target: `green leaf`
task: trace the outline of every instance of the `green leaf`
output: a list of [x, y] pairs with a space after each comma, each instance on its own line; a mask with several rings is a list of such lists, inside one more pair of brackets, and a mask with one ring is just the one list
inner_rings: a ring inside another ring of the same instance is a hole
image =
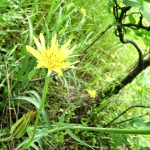
[[83, 145], [87, 146], [88, 147], [89, 147], [94, 150], [91, 146], [86, 143], [79, 138], [69, 129], [66, 130], [69, 135], [75, 140], [82, 144]]
[[139, 142], [143, 144], [141, 145], [147, 145], [146, 139], [143, 137], [139, 137]]
[[146, 128], [146, 125], [141, 121], [137, 121], [139, 122], [135, 122], [133, 123], [133, 127], [138, 128]]
[[135, 24], [136, 22], [136, 21], [131, 13], [129, 16], [129, 19], [130, 23]]
[[36, 70], [35, 68], [34, 70], [30, 71], [28, 75], [28, 78], [29, 80], [32, 79], [32, 78], [35, 74]]
[[117, 22], [113, 23], [113, 26], [121, 26], [121, 23], [120, 22]]
[[[23, 96], [19, 96], [13, 99], [18, 99], [27, 101], [31, 103], [38, 109], [39, 109], [40, 103], [36, 98], [29, 97]], [[46, 122], [46, 123], [50, 130], [52, 128], [48, 117], [47, 113], [44, 108], [43, 106], [42, 111], [41, 113], [43, 117]]]
[[19, 73], [17, 80], [14, 82], [12, 87], [11, 90], [15, 87], [21, 78], [28, 67], [29, 65], [29, 60], [27, 52], [24, 44], [22, 42], [23, 49], [23, 53], [24, 51], [25, 56], [22, 63], [22, 67]]
[[120, 137], [120, 135], [114, 135], [114, 144], [117, 148], [117, 146], [121, 146], [122, 145], [122, 141]]
[[140, 30], [133, 30], [136, 35], [142, 37], [143, 37], [143, 32]]
[[39, 94], [35, 91], [31, 90], [32, 91], [28, 91], [21, 93], [22, 95], [31, 93], [32, 94], [36, 97], [39, 102], [41, 102], [41, 98]]
[[142, 4], [143, 3], [139, 0], [123, 0], [123, 3], [128, 6], [140, 8]]
[[[32, 142], [31, 146], [33, 146], [34, 146], [34, 142], [38, 142], [39, 139], [45, 136], [47, 136], [47, 128], [44, 128], [42, 129], [37, 133], [36, 134], [33, 141]], [[25, 140], [20, 144], [19, 145], [16, 149], [15, 147], [15, 150], [21, 149], [19, 148], [25, 144], [25, 143], [29, 142], [30, 138], [28, 138]], [[33, 145], [32, 145], [32, 144], [33, 144]]]
[[140, 149], [141, 150], [150, 150], [149, 147], [145, 147], [141, 146]]
[[145, 1], [149, 3], [150, 3], [150, 0], [143, 0]]
[[65, 117], [66, 112], [71, 108], [74, 104], [70, 106], [63, 112], [57, 125], [58, 128], [59, 126], [60, 128], [61, 124], [63, 124]]
[[144, 7], [141, 7], [140, 11], [146, 19], [150, 22], [150, 9], [148, 8], [144, 5], [142, 6]]
[[7, 31], [0, 30], [0, 35], [6, 35], [7, 33]]
[[22, 8], [21, 10], [25, 15], [29, 23], [29, 32], [30, 34], [29, 38], [30, 38], [29, 42], [29, 46], [31, 46], [33, 39], [33, 27], [31, 19], [31, 17], [29, 17], [28, 13], [26, 13]]
[[0, 21], [1, 25], [3, 23], [5, 23], [5, 21], [0, 15]]
[[125, 145], [126, 143], [127, 145], [128, 140], [127, 142], [127, 135], [123, 135], [122, 133], [121, 138]]
[[75, 4], [72, 2], [67, 5], [67, 10], [68, 10]]

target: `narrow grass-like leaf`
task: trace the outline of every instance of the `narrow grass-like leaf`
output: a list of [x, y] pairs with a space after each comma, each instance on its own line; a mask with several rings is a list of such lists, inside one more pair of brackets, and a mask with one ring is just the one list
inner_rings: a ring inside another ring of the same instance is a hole
[[40, 103], [41, 99], [41, 98], [39, 94], [35, 91], [25, 91], [27, 92], [23, 92], [22, 95], [25, 94], [29, 94], [30, 93], [34, 95]]
[[[45, 136], [47, 136], [47, 129], [45, 128], [43, 129], [42, 129], [36, 134], [34, 139], [32, 143], [36, 142], [37, 141], [41, 138]], [[29, 142], [30, 138], [27, 139], [20, 144], [19, 145], [15, 150], [17, 150], [22, 146], [28, 142]], [[31, 143], [31, 145], [32, 145], [32, 144]]]
[[68, 84], [66, 79], [63, 77], [64, 83], [65, 81], [65, 85], [67, 92], [67, 96], [69, 104], [70, 102], [70, 93]]
[[28, 75], [28, 78], [29, 80], [32, 79], [35, 74], [36, 70], [35, 69], [31, 71], [30, 71]]
[[31, 145], [35, 150], [39, 150], [39, 149], [35, 144], [31, 144]]
[[12, 86], [11, 90], [13, 90], [13, 89], [17, 84], [26, 70], [28, 67], [28, 63], [29, 61], [27, 52], [25, 48], [24, 44], [22, 44], [23, 48], [23, 53], [24, 51], [25, 56], [23, 60], [23, 65], [20, 71], [17, 79]]
[[[31, 103], [38, 109], [39, 109], [40, 103], [41, 102], [37, 101], [37, 99], [29, 97], [21, 96], [19, 96], [13, 99], [21, 99], [27, 101]], [[47, 114], [44, 108], [43, 107], [41, 114], [42, 112], [42, 115], [47, 124], [50, 130], [52, 128]]]
[[65, 117], [66, 112], [73, 106], [75, 105], [73, 104], [71, 105], [63, 112], [57, 125], [57, 127], [59, 127], [63, 124]]
[[29, 40], [29, 44], [28, 44], [30, 47], [33, 41], [33, 27], [32, 22], [28, 14], [22, 9], [21, 9], [23, 13], [24, 13], [28, 20], [29, 26], [29, 31], [30, 35]]
[[66, 130], [69, 135], [75, 140], [82, 144], [83, 145], [84, 145], [94, 150], [92, 147], [83, 141], [78, 137], [69, 129]]

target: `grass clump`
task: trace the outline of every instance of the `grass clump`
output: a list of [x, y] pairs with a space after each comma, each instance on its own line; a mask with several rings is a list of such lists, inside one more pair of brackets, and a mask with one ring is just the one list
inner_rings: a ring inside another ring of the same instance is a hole
[[[112, 122], [108, 127], [117, 128], [148, 128], [149, 122], [148, 113], [149, 115], [149, 107], [147, 107], [149, 103], [149, 69], [144, 71], [130, 84], [121, 90], [118, 94], [105, 99], [100, 98], [96, 101], [88, 95], [88, 90], [92, 90], [96, 91], [98, 97], [98, 92], [108, 89], [110, 85], [115, 85], [128, 74], [130, 69], [138, 58], [136, 50], [131, 45], [122, 45], [119, 40], [115, 35], [115, 25], [111, 28], [84, 53], [85, 48], [90, 45], [92, 41], [106, 29], [114, 20], [112, 6], [114, 5], [112, 2], [93, 0], [86, 2], [82, 0], [72, 1], [73, 0], [65, 1], [47, 0], [43, 2], [39, 0], [31, 1], [18, 1], [14, 0], [5, 2], [7, 1], [2, 0], [0, 3], [0, 54], [0, 98], [1, 126], [2, 136], [7, 136], [8, 131], [13, 124], [25, 113], [30, 110], [38, 110], [44, 90], [44, 83], [47, 70], [43, 69], [33, 69], [37, 64], [36, 59], [30, 56], [26, 51], [25, 44], [34, 47], [33, 35], [38, 37], [41, 32], [45, 37], [45, 41], [50, 46], [52, 37], [56, 32], [60, 42], [59, 48], [70, 39], [72, 40], [71, 46], [78, 45], [74, 51], [75, 57], [68, 58], [73, 62], [78, 61], [83, 56], [83, 58], [75, 69], [71, 69], [63, 74], [63, 77], [51, 75], [50, 83], [47, 86], [48, 90], [44, 106], [42, 110], [39, 123], [36, 131], [33, 148], [38, 149], [93, 149], [113, 149], [118, 146], [118, 150], [124, 148], [139, 149], [143, 147], [149, 147], [148, 136], [143, 136], [139, 135], [135, 136], [129, 135], [88, 131], [86, 130], [82, 131], [78, 129], [74, 130], [72, 128], [77, 125], [100, 128], [105, 127], [115, 118], [131, 106], [146, 106], [131, 109]], [[19, 140], [14, 140], [5, 144], [3, 143], [0, 148], [11, 149], [19, 149], [28, 142], [33, 132], [34, 125], [30, 125], [24, 137]], [[131, 30], [130, 35], [126, 35], [127, 38], [131, 37], [139, 42], [143, 52], [147, 51], [147, 47], [142, 43], [140, 38], [135, 39]], [[65, 130], [51, 134], [50, 127], [54, 130], [65, 128]], [[33, 120], [31, 124], [35, 124]], [[43, 140], [39, 137], [43, 137]]]

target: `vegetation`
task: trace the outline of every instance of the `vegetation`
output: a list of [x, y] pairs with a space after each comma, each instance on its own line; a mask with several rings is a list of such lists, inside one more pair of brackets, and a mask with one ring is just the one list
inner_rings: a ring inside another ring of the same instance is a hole
[[[150, 18], [150, 4], [149, 0], [90, 0], [85, 2], [84, 0], [44, 0], [46, 1], [38, 0], [0, 0], [0, 108], [1, 118], [0, 149], [5, 150], [19, 150], [28, 149], [45, 150], [62, 149], [66, 150], [109, 149], [131, 149], [146, 150], [150, 149], [149, 135], [150, 133], [150, 110], [149, 102], [150, 84], [149, 80], [150, 76], [149, 68], [150, 62], [149, 50], [150, 28], [149, 24]], [[50, 49], [46, 47], [47, 51], [44, 51], [43, 33], [46, 45], [50, 45]], [[57, 44], [54, 37], [57, 35], [59, 50], [57, 53]], [[70, 39], [71, 40], [64, 49], [63, 45]], [[35, 37], [40, 41], [41, 39], [41, 45], [36, 41]], [[70, 49], [74, 50], [72, 54]], [[51, 66], [49, 68], [48, 62]]]

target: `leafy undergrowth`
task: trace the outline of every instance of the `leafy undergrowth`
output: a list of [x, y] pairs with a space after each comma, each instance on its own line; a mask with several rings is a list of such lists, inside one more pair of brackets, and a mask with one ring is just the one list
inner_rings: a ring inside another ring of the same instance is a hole
[[[126, 109], [134, 105], [149, 105], [149, 69], [144, 71], [129, 85], [128, 85], [116, 95], [98, 102], [89, 97], [88, 90], [95, 90], [97, 91], [108, 88], [110, 84], [115, 83], [122, 79], [134, 66], [138, 58], [138, 55], [135, 49], [129, 45], [122, 45], [119, 40], [115, 35], [115, 27], [110, 28], [102, 37], [83, 54], [84, 50], [92, 41], [114, 21], [111, 7], [111, 3], [105, 1], [91, 0], [86, 2], [82, 0], [70, 1], [37, 1], [31, 2], [30, 0], [24, 1], [19, 1], [15, 0], [9, 1], [2, 0], [0, 3], [0, 54], [0, 100], [1, 126], [2, 136], [7, 134], [13, 123], [25, 113], [30, 110], [36, 110], [35, 106], [36, 100], [30, 100], [30, 98], [35, 98], [38, 94], [41, 98], [44, 84], [44, 77], [46, 73], [45, 69], [33, 70], [36, 65], [36, 60], [29, 55], [24, 46], [28, 44], [35, 48], [35, 46], [32, 38], [34, 34], [38, 38], [40, 33], [44, 33], [47, 42], [50, 46], [52, 37], [56, 32], [61, 46], [69, 39], [72, 39], [72, 45], [77, 44], [77, 48], [73, 51], [76, 57], [70, 58], [73, 61], [77, 61], [84, 54], [84, 57], [76, 68], [64, 73], [63, 77], [54, 76], [50, 82], [46, 101], [45, 108], [48, 114], [50, 122], [54, 125], [58, 122], [63, 112], [74, 103], [75, 105], [68, 110], [65, 117], [64, 123], [79, 124], [102, 127], [106, 125]], [[138, 136], [111, 134], [107, 134], [96, 132], [74, 130], [74, 134], [95, 149], [115, 149], [116, 146], [119, 149], [129, 148], [134, 149], [141, 149], [145, 147], [150, 148], [149, 136]], [[112, 123], [109, 127], [126, 128], [145, 128], [149, 126], [149, 108], [143, 108], [140, 107], [131, 109]], [[54, 136], [56, 140], [54, 145], [51, 135], [45, 136], [41, 148], [46, 149], [76, 149], [88, 149], [88, 147], [76, 141], [65, 132], [59, 132]], [[29, 135], [26, 133], [23, 138], [6, 143], [2, 143], [1, 149], [14, 149]], [[127, 38], [134, 35], [131, 31]], [[146, 52], [146, 47], [143, 47], [143, 52]], [[80, 11], [83, 6], [85, 12]], [[28, 93], [28, 91], [33, 91], [36, 93]], [[24, 96], [26, 99], [20, 98]], [[33, 120], [30, 124], [34, 124]], [[135, 40], [140, 41], [140, 38]], [[36, 81], [33, 79], [40, 79]], [[42, 124], [42, 119], [40, 123]]]

